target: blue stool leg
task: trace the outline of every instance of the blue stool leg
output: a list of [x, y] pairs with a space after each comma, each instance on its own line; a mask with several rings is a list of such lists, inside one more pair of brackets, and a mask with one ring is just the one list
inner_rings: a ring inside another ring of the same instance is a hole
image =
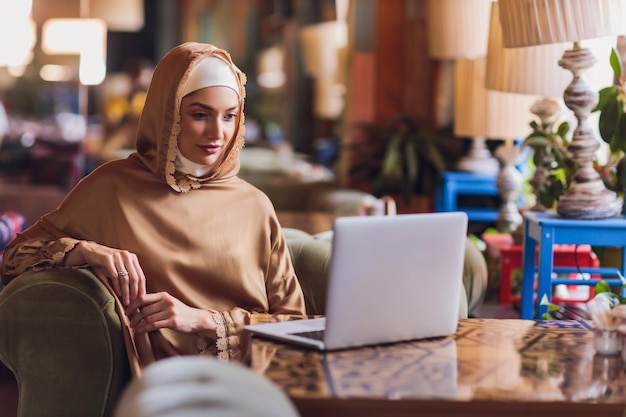
[[538, 262], [538, 289], [537, 293], [538, 313], [538, 318], [543, 318], [543, 315], [548, 312], [548, 307], [544, 302], [542, 306], [542, 301], [551, 302], [552, 292], [553, 251], [554, 247], [554, 229], [549, 227], [544, 226], [542, 229], [541, 239], [539, 251], [540, 251]]
[[454, 211], [457, 209], [456, 198], [456, 184], [452, 181], [448, 181], [444, 189], [444, 193], [445, 197], [444, 198], [443, 211], [448, 212]]
[[534, 284], [536, 249], [536, 241], [528, 235], [528, 229], [529, 225], [527, 220], [522, 225], [525, 230], [524, 236], [522, 281], [521, 302], [521, 319], [534, 319]]
[[[623, 277], [626, 277], [626, 247], [622, 247], [621, 272]], [[622, 286], [622, 291], [621, 293], [622, 297], [626, 297], [626, 286]]]

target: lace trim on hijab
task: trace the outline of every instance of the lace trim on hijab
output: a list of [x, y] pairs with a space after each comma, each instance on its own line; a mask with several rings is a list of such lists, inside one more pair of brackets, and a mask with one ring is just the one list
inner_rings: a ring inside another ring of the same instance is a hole
[[176, 171], [175, 166], [177, 151], [177, 139], [181, 130], [180, 121], [180, 105], [182, 101], [182, 92], [183, 88], [191, 74], [193, 68], [198, 60], [203, 56], [199, 55], [193, 61], [193, 65], [189, 65], [186, 72], [180, 80], [175, 96], [175, 101], [176, 105], [173, 111], [173, 123], [170, 129], [167, 150], [167, 154], [165, 166], [165, 174], [167, 183], [176, 191], [185, 193], [191, 190], [200, 188], [200, 184], [197, 181], [193, 182], [183, 174]]
[[[210, 180], [214, 176], [219, 174], [223, 167], [228, 165], [229, 162], [238, 157], [239, 150], [244, 146], [244, 141], [245, 129], [243, 107], [245, 100], [246, 91], [244, 87], [247, 81], [246, 75], [242, 72], [233, 64], [229, 53], [225, 51], [214, 51], [207, 54], [201, 54], [194, 58], [193, 64], [188, 67], [186, 72], [181, 79], [177, 88], [175, 99], [177, 105], [174, 110], [173, 119], [173, 123], [169, 135], [165, 168], [165, 175], [167, 184], [178, 192], [186, 193], [193, 189], [199, 189], [204, 181]], [[208, 178], [199, 179], [193, 176], [184, 174], [176, 171], [175, 166], [177, 151], [177, 139], [181, 129], [180, 122], [180, 104], [182, 101], [182, 94], [184, 86], [191, 75], [192, 69], [198, 60], [205, 56], [218, 56], [223, 59], [234, 68], [239, 81], [240, 98], [239, 103], [241, 107], [240, 112], [241, 117], [238, 128], [237, 135], [225, 158], [212, 176]]]
[[[240, 108], [240, 119], [236, 137], [234, 138], [232, 146], [223, 162], [220, 165], [216, 171], [216, 175], [220, 173], [224, 166], [228, 166], [230, 161], [239, 157], [239, 150], [244, 147], [245, 125], [244, 105], [246, 96], [246, 91], [244, 87], [247, 82], [247, 76], [233, 64], [229, 53], [225, 51], [224, 52], [227, 61], [234, 67], [236, 76], [238, 77], [239, 83], [239, 94], [240, 98], [239, 102]], [[220, 55], [219, 53], [215, 55]]]

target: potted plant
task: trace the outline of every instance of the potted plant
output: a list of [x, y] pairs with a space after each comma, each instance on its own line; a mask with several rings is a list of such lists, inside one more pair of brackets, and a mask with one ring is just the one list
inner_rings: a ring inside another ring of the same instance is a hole
[[567, 154], [569, 123], [563, 120], [555, 130], [557, 119], [553, 118], [545, 118], [538, 122], [533, 120], [530, 124], [532, 131], [522, 142], [522, 148], [528, 147], [533, 150], [532, 160], [535, 170], [533, 177], [529, 181], [536, 198], [536, 202], [532, 210], [537, 211], [546, 211], [552, 209], [557, 200], [566, 190], [572, 171], [571, 163], [568, 159]]
[[614, 73], [614, 84], [599, 90], [599, 101], [594, 111], [600, 111], [599, 124], [599, 132], [602, 139], [609, 145], [610, 153], [607, 163], [603, 166], [599, 167], [599, 171], [607, 187], [623, 196], [624, 191], [626, 168], [626, 89], [626, 79], [621, 58], [617, 51], [613, 49], [610, 56], [610, 64]]
[[448, 169], [451, 160], [459, 151], [460, 142], [444, 131], [435, 131], [424, 125], [416, 122], [409, 115], [401, 115], [391, 120], [386, 126], [362, 125], [368, 137], [367, 143], [359, 145], [354, 150], [357, 154], [358, 161], [349, 172], [352, 176], [368, 178], [371, 185], [371, 191], [378, 197], [386, 195], [394, 196], [398, 202], [409, 205], [416, 195], [424, 195], [432, 197], [437, 181], [437, 177]]

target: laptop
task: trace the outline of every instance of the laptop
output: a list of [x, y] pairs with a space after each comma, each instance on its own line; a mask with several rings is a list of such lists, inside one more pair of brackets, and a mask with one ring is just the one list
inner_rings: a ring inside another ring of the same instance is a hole
[[402, 214], [391, 216], [358, 216], [337, 218], [333, 225], [332, 252], [330, 262], [325, 317], [248, 325], [243, 327], [254, 334], [293, 343], [323, 351], [446, 336], [454, 333], [457, 328], [468, 220], [464, 212]]

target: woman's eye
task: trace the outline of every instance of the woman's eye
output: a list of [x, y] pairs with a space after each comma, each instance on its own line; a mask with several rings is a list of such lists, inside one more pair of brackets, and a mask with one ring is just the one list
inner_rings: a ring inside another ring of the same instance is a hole
[[234, 120], [236, 118], [236, 114], [232, 113], [230, 114], [226, 114], [224, 118], [229, 121]]
[[192, 114], [195, 119], [203, 119], [207, 118], [207, 114], [202, 112], [196, 112]]

